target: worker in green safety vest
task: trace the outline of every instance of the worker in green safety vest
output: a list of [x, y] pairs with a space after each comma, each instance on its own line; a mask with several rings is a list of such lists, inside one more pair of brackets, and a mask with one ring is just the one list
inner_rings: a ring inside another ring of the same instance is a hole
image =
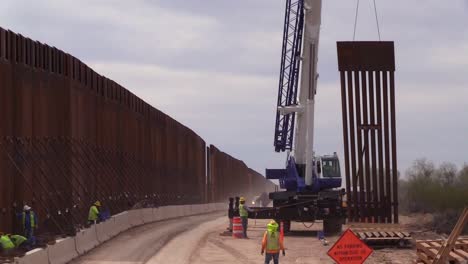
[[240, 197], [239, 202], [239, 215], [241, 219], [243, 230], [243, 234], [245, 239], [249, 238], [247, 236], [248, 218], [248, 213], [250, 210], [250, 208], [249, 207], [245, 205], [245, 199], [244, 197]]
[[98, 209], [102, 206], [101, 205], [100, 201], [96, 201], [90, 208], [89, 210], [88, 219], [88, 224], [94, 224], [98, 222], [99, 218], [100, 210]]
[[263, 255], [266, 249], [265, 264], [269, 264], [272, 259], [275, 264], [279, 264], [279, 253], [281, 249], [284, 257], [285, 255], [285, 251], [283, 243], [283, 239], [278, 230], [278, 225], [275, 220], [271, 220], [267, 226], [267, 230], [264, 234], [262, 242], [262, 246], [261, 253]]
[[15, 244], [13, 243], [8, 235], [1, 233], [0, 234], [0, 246], [3, 252], [6, 253], [14, 249], [15, 248]]

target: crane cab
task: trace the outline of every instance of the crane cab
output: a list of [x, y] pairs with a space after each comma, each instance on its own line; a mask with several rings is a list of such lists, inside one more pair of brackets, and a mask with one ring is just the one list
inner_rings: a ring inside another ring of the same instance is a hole
[[328, 189], [338, 188], [341, 187], [342, 180], [341, 179], [340, 163], [336, 152], [332, 155], [328, 155], [320, 156], [315, 157], [313, 162], [314, 166], [314, 179], [313, 190], [318, 191]]

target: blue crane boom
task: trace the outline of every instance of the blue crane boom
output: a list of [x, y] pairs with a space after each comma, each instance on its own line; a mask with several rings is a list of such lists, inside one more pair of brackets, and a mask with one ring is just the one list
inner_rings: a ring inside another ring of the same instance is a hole
[[304, 17], [304, 0], [286, 0], [285, 19], [283, 33], [283, 40], [281, 60], [279, 85], [278, 94], [276, 120], [275, 125], [274, 144], [276, 152], [281, 152], [292, 149], [293, 144], [295, 121], [295, 112], [287, 113], [283, 113], [278, 110], [281, 107], [291, 106], [297, 104], [297, 96], [300, 68], [300, 58], [302, 46], [302, 42]]

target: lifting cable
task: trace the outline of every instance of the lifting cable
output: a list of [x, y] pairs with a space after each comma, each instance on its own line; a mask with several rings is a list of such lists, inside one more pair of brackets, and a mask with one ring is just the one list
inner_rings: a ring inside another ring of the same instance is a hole
[[[379, 24], [378, 14], [375, 0], [373, 0], [374, 10], [375, 17], [377, 30], [379, 41], [381, 41], [380, 27]], [[355, 16], [354, 26], [353, 37], [353, 41], [355, 41], [356, 30], [357, 28], [357, 24], [359, 12], [359, 8], [360, 0], [357, 0]]]
[[377, 11], [376, 2], [377, 1], [373, 0], [374, 6], [374, 10], [376, 21], [377, 28], [379, 40], [380, 42], [381, 40], [380, 32], [379, 23]]
[[360, 0], [357, 0], [357, 4], [356, 8], [355, 17], [354, 29], [353, 36], [353, 41], [355, 41], [355, 37], [357, 25], [357, 21], [358, 17], [359, 6]]

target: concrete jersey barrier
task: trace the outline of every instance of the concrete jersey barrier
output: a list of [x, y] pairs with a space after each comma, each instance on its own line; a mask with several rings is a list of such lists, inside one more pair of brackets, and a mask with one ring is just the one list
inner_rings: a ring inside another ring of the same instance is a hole
[[154, 217], [155, 219], [153, 212], [153, 208], [143, 208], [145, 209], [141, 209], [142, 213], [143, 221], [145, 224], [154, 222]]
[[123, 212], [113, 216], [108, 220], [99, 224], [94, 225], [89, 228], [79, 231], [75, 237], [69, 237], [57, 240], [55, 245], [50, 245], [44, 249], [35, 249], [26, 253], [26, 255], [20, 258], [15, 258], [15, 263], [20, 264], [63, 264], [68, 262], [77, 257], [86, 253], [100, 244], [133, 227], [157, 221], [186, 216], [213, 212], [226, 209], [226, 205], [222, 203], [210, 204], [178, 205], [173, 205], [155, 208], [136, 209]]
[[129, 222], [129, 214], [126, 210], [125, 212], [123, 212], [113, 216], [111, 217], [114, 219], [116, 231], [116, 234], [118, 234], [130, 228], [131, 226]]
[[47, 249], [48, 250], [48, 254], [49, 264], [63, 264], [67, 263], [78, 256], [78, 251], [77, 253], [76, 248], [75, 239], [72, 237], [66, 237], [68, 238], [58, 239], [54, 245], [49, 245]]
[[116, 227], [115, 223], [114, 218], [111, 218], [106, 221], [95, 225], [96, 229], [97, 239], [100, 243], [102, 243], [106, 241], [115, 236], [115, 231]]
[[76, 249], [79, 255], [83, 254], [97, 246], [99, 243], [97, 236], [96, 225], [94, 225], [90, 227], [90, 228], [82, 230], [78, 232], [77, 233], [75, 237]]
[[19, 258], [15, 258], [15, 263], [18, 264], [49, 264], [48, 249], [37, 248], [26, 253], [24, 257]]
[[128, 211], [128, 218], [130, 226], [134, 227], [137, 226], [144, 224], [142, 212], [143, 209], [134, 209]]

